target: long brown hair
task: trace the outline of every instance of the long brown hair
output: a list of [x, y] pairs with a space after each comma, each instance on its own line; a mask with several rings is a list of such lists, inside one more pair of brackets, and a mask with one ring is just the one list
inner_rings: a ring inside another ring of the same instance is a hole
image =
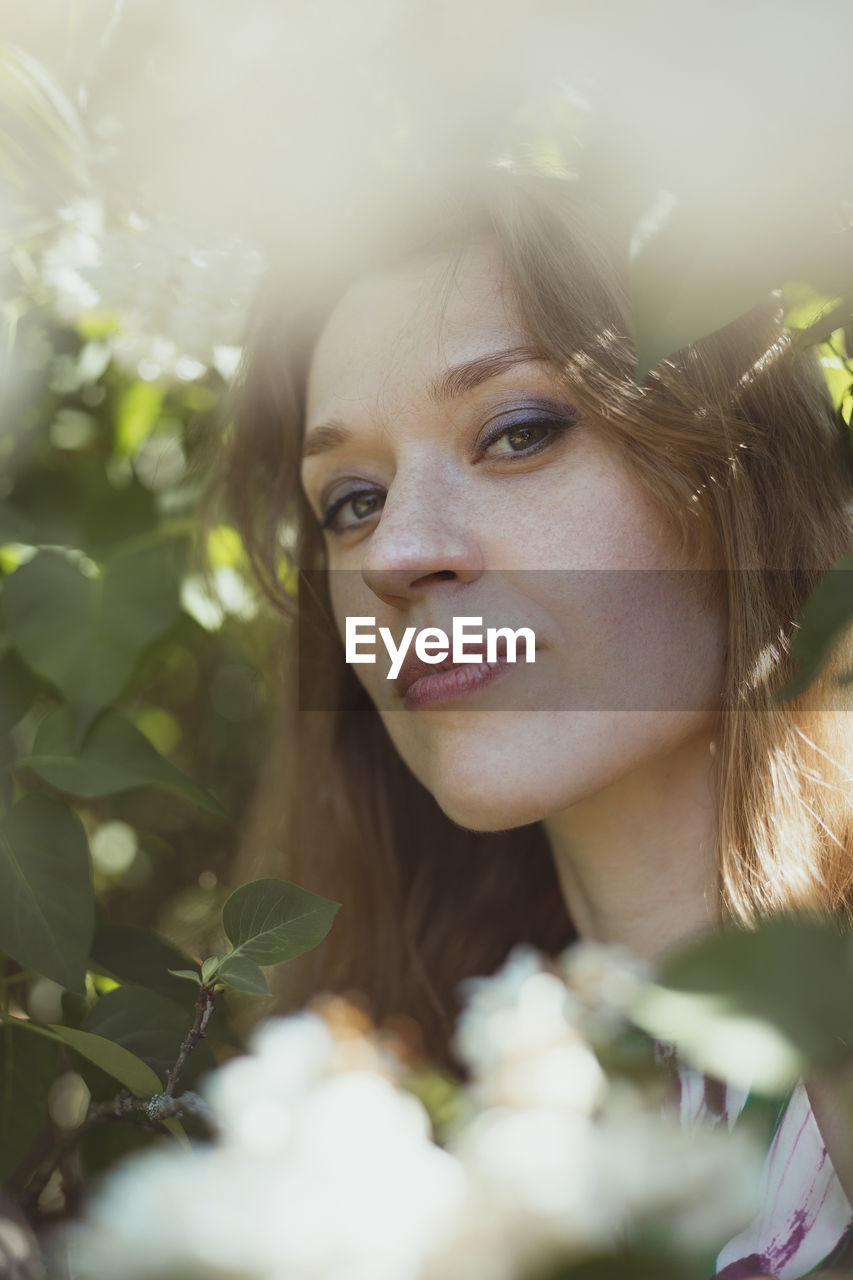
[[[728, 326], [664, 360], [639, 389], [635, 384], [627, 289], [627, 261], [602, 210], [578, 199], [569, 180], [500, 170], [474, 194], [454, 199], [439, 229], [425, 236], [406, 226], [392, 248], [362, 253], [352, 278], [437, 247], [462, 249], [479, 235], [497, 239], [529, 340], [570, 383], [574, 400], [623, 455], [679, 536], [686, 564], [723, 563], [729, 620], [728, 658], [717, 752], [720, 915], [747, 923], [765, 913], [787, 908], [850, 913], [853, 908], [853, 723], [832, 674], [851, 656], [849, 641], [808, 694], [777, 706], [771, 696], [791, 675], [790, 637], [802, 604], [826, 569], [853, 547], [853, 458], [813, 356], [793, 349], [775, 296]], [[401, 1013], [417, 1021], [432, 1058], [452, 1064], [448, 1043], [463, 977], [494, 971], [514, 943], [524, 940], [555, 953], [574, 936], [541, 823], [487, 834], [465, 830], [449, 819], [403, 763], [331, 630], [321, 532], [298, 484], [305, 377], [314, 337], [347, 280], [333, 272], [314, 292], [307, 322], [298, 286], [274, 271], [254, 313], [228, 437], [221, 452], [217, 486], [240, 529], [259, 580], [283, 613], [286, 655], [277, 730], [243, 850], [242, 873], [280, 875], [343, 903], [330, 936], [317, 951], [283, 971], [283, 1004], [294, 1008], [318, 990], [362, 990], [377, 1017]], [[295, 607], [281, 580], [282, 560], [306, 570], [303, 664], [326, 690], [332, 711], [299, 710]]]

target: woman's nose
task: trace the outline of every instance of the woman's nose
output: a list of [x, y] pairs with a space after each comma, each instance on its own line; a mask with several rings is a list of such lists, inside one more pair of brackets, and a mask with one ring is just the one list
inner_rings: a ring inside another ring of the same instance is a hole
[[389, 489], [378, 523], [369, 537], [362, 563], [362, 577], [373, 592], [387, 604], [398, 605], [417, 596], [432, 582], [443, 578], [471, 582], [481, 574], [485, 566], [482, 548], [470, 522], [470, 502], [466, 503], [463, 493], [446, 483], [428, 482], [413, 475], [400, 484], [400, 476]]

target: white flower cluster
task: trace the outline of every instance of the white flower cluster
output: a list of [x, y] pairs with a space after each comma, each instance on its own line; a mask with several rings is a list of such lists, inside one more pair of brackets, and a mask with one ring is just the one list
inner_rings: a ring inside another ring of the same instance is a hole
[[473, 1072], [468, 1091], [476, 1112], [446, 1145], [466, 1172], [466, 1192], [454, 1232], [424, 1271], [429, 1280], [452, 1274], [468, 1280], [509, 1280], [542, 1273], [561, 1260], [586, 1256], [632, 1238], [645, 1224], [656, 1223], [676, 1246], [703, 1250], [738, 1228], [756, 1208], [761, 1156], [748, 1136], [705, 1129], [683, 1130], [675, 1117], [662, 1115], [659, 1100], [626, 1078], [607, 1078], [586, 1036], [608, 1044], [625, 1025], [625, 1013], [649, 970], [622, 947], [585, 943], [569, 948], [551, 972], [533, 947], [517, 946], [500, 971], [491, 978], [468, 980], [468, 999], [457, 1026], [454, 1047]]
[[41, 257], [41, 277], [50, 292], [57, 315], [67, 323], [77, 324], [84, 315], [94, 313], [115, 324], [105, 339], [115, 360], [132, 374], [150, 380], [169, 377], [191, 381], [212, 364], [225, 373], [233, 369], [251, 300], [264, 267], [262, 255], [235, 240], [212, 249], [200, 249], [176, 226], [131, 216], [123, 227], [107, 227], [103, 207], [97, 199], [80, 200], [60, 212], [61, 229]]
[[217, 1142], [189, 1150], [159, 1149], [131, 1157], [107, 1178], [68, 1240], [74, 1280], [154, 1280], [446, 1280], [517, 1280], [554, 1265], [611, 1248], [651, 1221], [687, 1247], [701, 1248], [741, 1228], [755, 1209], [761, 1154], [742, 1137], [708, 1129], [683, 1130], [660, 1115], [660, 1103], [626, 1080], [609, 1080], [577, 1027], [593, 969], [618, 993], [641, 978], [613, 952], [566, 958], [562, 974], [585, 974], [576, 991], [529, 947], [518, 947], [495, 977], [472, 981], [454, 1045], [473, 1073], [455, 1127], [442, 1149], [433, 1139], [426, 1109], [405, 1087], [406, 1066], [374, 1031], [350, 1027], [311, 1011], [267, 1022], [256, 1031], [248, 1052], [209, 1076], [205, 1093], [221, 1131]]

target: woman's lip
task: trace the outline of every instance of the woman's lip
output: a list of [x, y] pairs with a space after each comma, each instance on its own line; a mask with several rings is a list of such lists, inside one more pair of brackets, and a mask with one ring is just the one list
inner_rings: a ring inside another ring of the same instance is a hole
[[416, 679], [406, 690], [403, 700], [406, 709], [415, 709], [464, 697], [491, 684], [511, 670], [515, 664], [511, 664], [503, 657], [492, 663], [464, 663], [425, 674]]

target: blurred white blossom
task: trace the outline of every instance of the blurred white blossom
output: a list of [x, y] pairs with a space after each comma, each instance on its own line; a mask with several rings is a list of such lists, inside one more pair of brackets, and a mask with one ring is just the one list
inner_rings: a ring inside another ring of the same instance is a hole
[[591, 1007], [595, 991], [618, 1005], [624, 985], [613, 976], [633, 969], [622, 955], [576, 948], [553, 965], [530, 947], [517, 947], [494, 976], [469, 980], [454, 1043], [472, 1073], [454, 1126], [441, 1147], [434, 1140], [427, 1111], [406, 1087], [408, 1069], [393, 1041], [345, 1002], [266, 1022], [256, 1029], [247, 1052], [214, 1071], [203, 1087], [219, 1132], [215, 1142], [188, 1151], [162, 1148], [133, 1156], [106, 1178], [82, 1221], [69, 1228], [69, 1251], [75, 1280], [161, 1280], [445, 1280], [522, 1280], [544, 1269], [608, 1251], [650, 1224], [686, 1251], [700, 1249], [741, 1228], [757, 1208], [762, 1154], [745, 1135], [699, 1125], [681, 1128], [674, 1116], [661, 1116], [659, 1095], [625, 1078], [608, 1079], [578, 1026], [587, 1006], [561, 975], [573, 976]]
[[438, 1280], [451, 1274], [455, 1280], [517, 1280], [561, 1259], [582, 1258], [612, 1244], [623, 1224], [623, 1207], [604, 1181], [597, 1129], [588, 1117], [568, 1108], [531, 1106], [526, 1108], [492, 1107], [476, 1115], [450, 1142], [449, 1149], [465, 1172], [465, 1197], [458, 1206], [453, 1227], [426, 1260], [422, 1280]]
[[637, 1227], [663, 1218], [673, 1245], [702, 1250], [716, 1246], [758, 1209], [761, 1156], [753, 1132], [701, 1124], [683, 1127], [674, 1115], [661, 1115], [638, 1103], [636, 1090], [625, 1084], [613, 1090], [598, 1122], [600, 1173], [611, 1202], [622, 1204], [625, 1223]]
[[150, 381], [167, 377], [187, 381], [199, 377], [208, 366], [222, 367], [222, 351], [239, 347], [251, 300], [265, 265], [261, 253], [233, 237], [214, 247], [199, 247], [188, 232], [174, 224], [130, 215], [121, 227], [109, 225], [102, 203], [93, 197], [76, 201], [59, 212], [59, 231], [41, 255], [41, 275], [50, 292], [58, 317], [72, 325], [93, 314], [112, 329], [104, 338], [114, 359], [129, 372]]
[[273, 1280], [415, 1280], [437, 1233], [443, 1232], [464, 1186], [464, 1173], [456, 1161], [431, 1141], [429, 1120], [423, 1105], [389, 1078], [400, 1066], [363, 1036], [336, 1036], [318, 1015], [304, 1012], [286, 1020], [266, 1022], [253, 1037], [250, 1054], [224, 1066], [208, 1081], [207, 1095], [222, 1134], [217, 1146], [189, 1151], [154, 1151], [127, 1162], [108, 1182], [92, 1205], [86, 1225], [72, 1238], [72, 1262], [79, 1275], [139, 1280], [164, 1274]]
[[614, 1038], [624, 1029], [632, 1006], [641, 988], [652, 976], [652, 966], [634, 954], [623, 944], [607, 944], [590, 941], [578, 946], [567, 948], [560, 959], [560, 973], [579, 1003], [578, 1022], [584, 1033], [595, 1041], [604, 1041]]
[[58, 230], [52, 242], [43, 251], [41, 262], [41, 276], [52, 292], [54, 307], [59, 318], [74, 325], [83, 313], [96, 309], [100, 305], [101, 297], [96, 287], [87, 277], [87, 271], [98, 269], [101, 261], [101, 247], [104, 231], [104, 212], [101, 202], [93, 198], [79, 200], [58, 211]]
[[604, 1094], [605, 1078], [595, 1055], [576, 1028], [580, 1004], [557, 975], [543, 971], [540, 956], [529, 946], [516, 946], [497, 975], [491, 978], [469, 979], [464, 988], [468, 998], [455, 1030], [454, 1049], [474, 1074], [473, 1094], [482, 1105], [497, 1104], [524, 1106], [551, 1104], [591, 1113]]

